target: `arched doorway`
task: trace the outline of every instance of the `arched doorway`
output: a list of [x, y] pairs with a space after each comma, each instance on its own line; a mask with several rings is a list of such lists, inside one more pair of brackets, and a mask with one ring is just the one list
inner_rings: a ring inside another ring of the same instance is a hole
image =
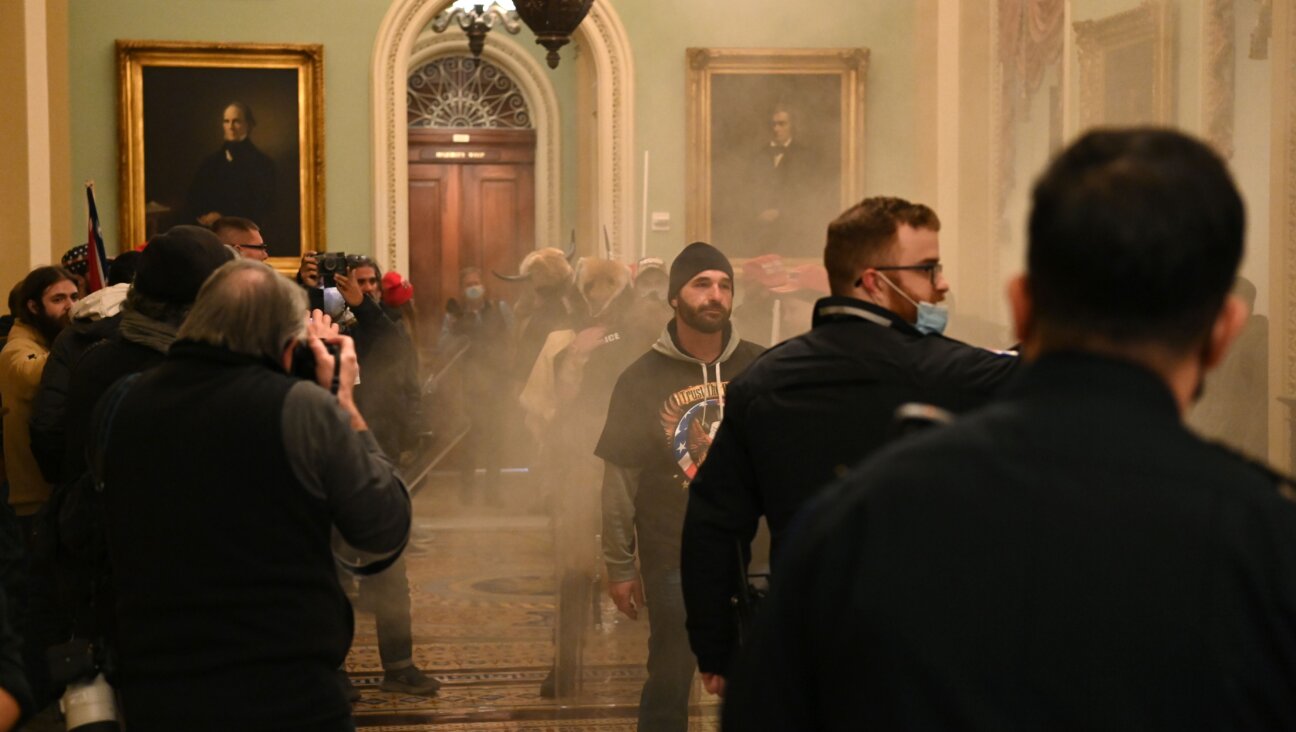
[[[577, 230], [577, 238], [591, 254], [602, 247], [601, 226], [608, 226], [616, 257], [629, 260], [634, 254], [635, 211], [634, 128], [634, 65], [627, 34], [616, 12], [607, 0], [595, 0], [589, 14], [572, 38], [584, 48], [591, 75], [591, 94], [580, 101], [576, 116], [581, 140], [590, 150], [581, 152], [582, 164], [593, 168], [588, 185], [581, 185], [580, 209], [590, 215]], [[374, 254], [390, 267], [405, 271], [409, 263], [406, 77], [416, 48], [422, 45], [427, 26], [452, 0], [394, 0], [376, 39], [373, 60], [374, 118]], [[497, 43], [505, 47], [512, 42], [503, 38], [488, 38], [486, 57]]]
[[[488, 60], [452, 54], [428, 60], [413, 68], [408, 77], [407, 108], [408, 136], [409, 270], [424, 311], [435, 316], [424, 321], [433, 328], [440, 321], [447, 299], [457, 295], [459, 270], [469, 267], [510, 273], [535, 245], [535, 177], [536, 135], [529, 106], [514, 78]], [[511, 300], [515, 295], [504, 282], [491, 282], [495, 297]]]

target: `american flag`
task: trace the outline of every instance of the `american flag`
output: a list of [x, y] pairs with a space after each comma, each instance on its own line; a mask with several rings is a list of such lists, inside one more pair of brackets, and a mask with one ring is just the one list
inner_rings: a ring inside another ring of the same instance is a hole
[[88, 206], [87, 275], [87, 292], [93, 292], [103, 288], [106, 284], [106, 255], [104, 242], [101, 233], [100, 223], [94, 195], [94, 185], [92, 181], [86, 183], [86, 191]]

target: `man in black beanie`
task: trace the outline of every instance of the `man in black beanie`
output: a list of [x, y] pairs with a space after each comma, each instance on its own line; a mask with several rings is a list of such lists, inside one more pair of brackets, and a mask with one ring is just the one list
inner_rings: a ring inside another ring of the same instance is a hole
[[[760, 346], [739, 339], [730, 322], [733, 300], [733, 268], [724, 254], [711, 245], [699, 242], [685, 247], [670, 267], [668, 301], [675, 313], [655, 345], [621, 374], [612, 393], [605, 426], [595, 454], [604, 461], [603, 504], [603, 547], [610, 593], [619, 610], [634, 620], [646, 602], [650, 627], [648, 678], [641, 695], [638, 729], [642, 732], [684, 732], [687, 728], [688, 699], [695, 665], [687, 640], [679, 571], [680, 539], [690, 480], [704, 460], [724, 414], [725, 380], [740, 374], [761, 352]], [[634, 565], [637, 548], [640, 570]]]
[[89, 348], [73, 367], [68, 386], [66, 425], [67, 439], [61, 476], [73, 483], [85, 473], [84, 443], [89, 417], [100, 396], [120, 377], [148, 369], [160, 363], [202, 285], [211, 273], [233, 257], [215, 234], [203, 227], [180, 225], [152, 238], [138, 259], [133, 283], [127, 295], [117, 333]]
[[62, 457], [61, 482], [55, 489], [56, 513], [61, 543], [57, 570], [65, 581], [67, 606], [58, 613], [59, 637], [88, 637], [98, 644], [112, 633], [104, 621], [112, 607], [106, 596], [106, 562], [97, 515], [89, 498], [91, 487], [85, 457], [85, 445], [91, 415], [102, 394], [120, 377], [152, 368], [161, 362], [204, 281], [233, 255], [210, 230], [182, 224], [152, 238], [138, 258], [133, 284], [128, 292], [116, 333], [90, 347], [73, 366], [68, 383], [65, 423], [66, 442]]
[[212, 272], [231, 259], [231, 254], [215, 234], [203, 227], [182, 224], [152, 238], [138, 260], [133, 284], [127, 295], [118, 333], [87, 351], [73, 368], [68, 391], [68, 437], [63, 476], [68, 477], [80, 476], [85, 470], [83, 449], [86, 423], [100, 395], [120, 377], [150, 368], [161, 361], [202, 285]]

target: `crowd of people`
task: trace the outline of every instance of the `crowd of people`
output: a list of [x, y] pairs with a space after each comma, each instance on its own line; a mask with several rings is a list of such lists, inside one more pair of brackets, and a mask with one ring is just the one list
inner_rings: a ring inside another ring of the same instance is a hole
[[[633, 621], [646, 610], [650, 633], [637, 728], [646, 732], [685, 731], [694, 676], [723, 700], [727, 730], [1051, 728], [1292, 729], [1296, 724], [1296, 556], [1296, 486], [1280, 474], [1196, 437], [1183, 419], [1246, 322], [1248, 307], [1232, 293], [1243, 251], [1244, 207], [1224, 163], [1201, 142], [1165, 129], [1089, 132], [1053, 161], [1033, 189], [1027, 269], [1008, 289], [1019, 347], [997, 352], [948, 338], [938, 212], [898, 197], [870, 196], [828, 223], [822, 266], [759, 255], [740, 264], [745, 303], [735, 310], [736, 268], [720, 247], [695, 241], [673, 258], [626, 264], [545, 247], [526, 255], [513, 279], [525, 285], [516, 303], [492, 297], [482, 269], [462, 269], [437, 339], [442, 358], [459, 361], [469, 429], [461, 450], [461, 501], [499, 504], [502, 436], [524, 424], [542, 507], [552, 518], [557, 605], [554, 666], [538, 693], [563, 698], [579, 689], [585, 632], [598, 591]], [[355, 693], [342, 669], [354, 629], [349, 593], [366, 599], [376, 617], [384, 690], [434, 696], [440, 682], [415, 666], [405, 559], [413, 509], [399, 468], [420, 450], [422, 333], [408, 280], [359, 255], [338, 266], [309, 251], [293, 279], [273, 272], [256, 222], [224, 216], [205, 226], [177, 226], [113, 261], [105, 288], [86, 293], [83, 247], [29, 274], [11, 290], [0, 367], [6, 500], [0, 537], [0, 730], [32, 717], [72, 693], [116, 695], [129, 730], [349, 730]], [[748, 577], [761, 521], [769, 527], [769, 596]]]

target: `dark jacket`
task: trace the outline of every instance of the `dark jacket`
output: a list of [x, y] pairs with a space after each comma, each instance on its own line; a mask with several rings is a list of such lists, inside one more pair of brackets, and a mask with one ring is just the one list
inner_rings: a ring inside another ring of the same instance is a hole
[[415, 438], [421, 414], [421, 394], [417, 372], [417, 359], [412, 342], [400, 322], [398, 311], [388, 311], [369, 297], [365, 297], [359, 306], [352, 308], [356, 321], [351, 330], [361, 371], [361, 380], [355, 391], [356, 403], [378, 442], [393, 461], [399, 460], [401, 451], [409, 448]]
[[995, 403], [960, 421], [888, 448], [828, 491], [801, 520], [780, 564], [748, 654], [729, 683], [724, 714], [725, 730], [1020, 729], [1290, 730], [1296, 728], [1296, 506], [1275, 475], [1199, 439], [1182, 424], [1176, 402], [1161, 379], [1135, 365], [1090, 356], [1057, 354], [1035, 364]]
[[67, 402], [71, 372], [82, 355], [93, 345], [117, 332], [122, 317], [120, 313], [110, 317], [86, 321], [74, 320], [52, 343], [50, 355], [43, 370], [39, 389], [33, 402], [30, 424], [31, 450], [46, 481], [56, 483], [67, 478], [62, 472], [68, 424], [67, 415]]
[[749, 547], [762, 514], [767, 519], [775, 555], [796, 512], [822, 488], [889, 440], [897, 408], [908, 402], [928, 403], [959, 414], [982, 404], [1015, 372], [1017, 358], [983, 350], [940, 336], [924, 336], [889, 310], [851, 298], [829, 297], [817, 302], [812, 331], [773, 348], [729, 388], [727, 415], [706, 463], [690, 487], [682, 557], [683, 584], [691, 643], [703, 672], [725, 673], [737, 641], [730, 599], [737, 591], [736, 546]]
[[355, 548], [380, 554], [400, 550], [409, 530], [409, 504], [403, 486], [368, 434], [354, 432], [335, 399], [316, 385], [286, 376], [278, 365], [201, 343], [176, 341], [162, 365], [114, 387], [101, 400], [94, 416], [89, 454], [102, 454], [102, 493], [117, 602], [120, 691], [132, 730], [270, 730], [343, 719], [351, 712], [335, 676], [352, 638], [352, 610], [338, 583], [330, 536], [334, 529]]
[[264, 228], [271, 223], [270, 214], [274, 208], [276, 189], [276, 176], [274, 162], [249, 139], [238, 141], [227, 141], [217, 150], [203, 159], [194, 177], [188, 193], [188, 211], [191, 222], [210, 212], [218, 212], [223, 216], [236, 216], [251, 219]]

